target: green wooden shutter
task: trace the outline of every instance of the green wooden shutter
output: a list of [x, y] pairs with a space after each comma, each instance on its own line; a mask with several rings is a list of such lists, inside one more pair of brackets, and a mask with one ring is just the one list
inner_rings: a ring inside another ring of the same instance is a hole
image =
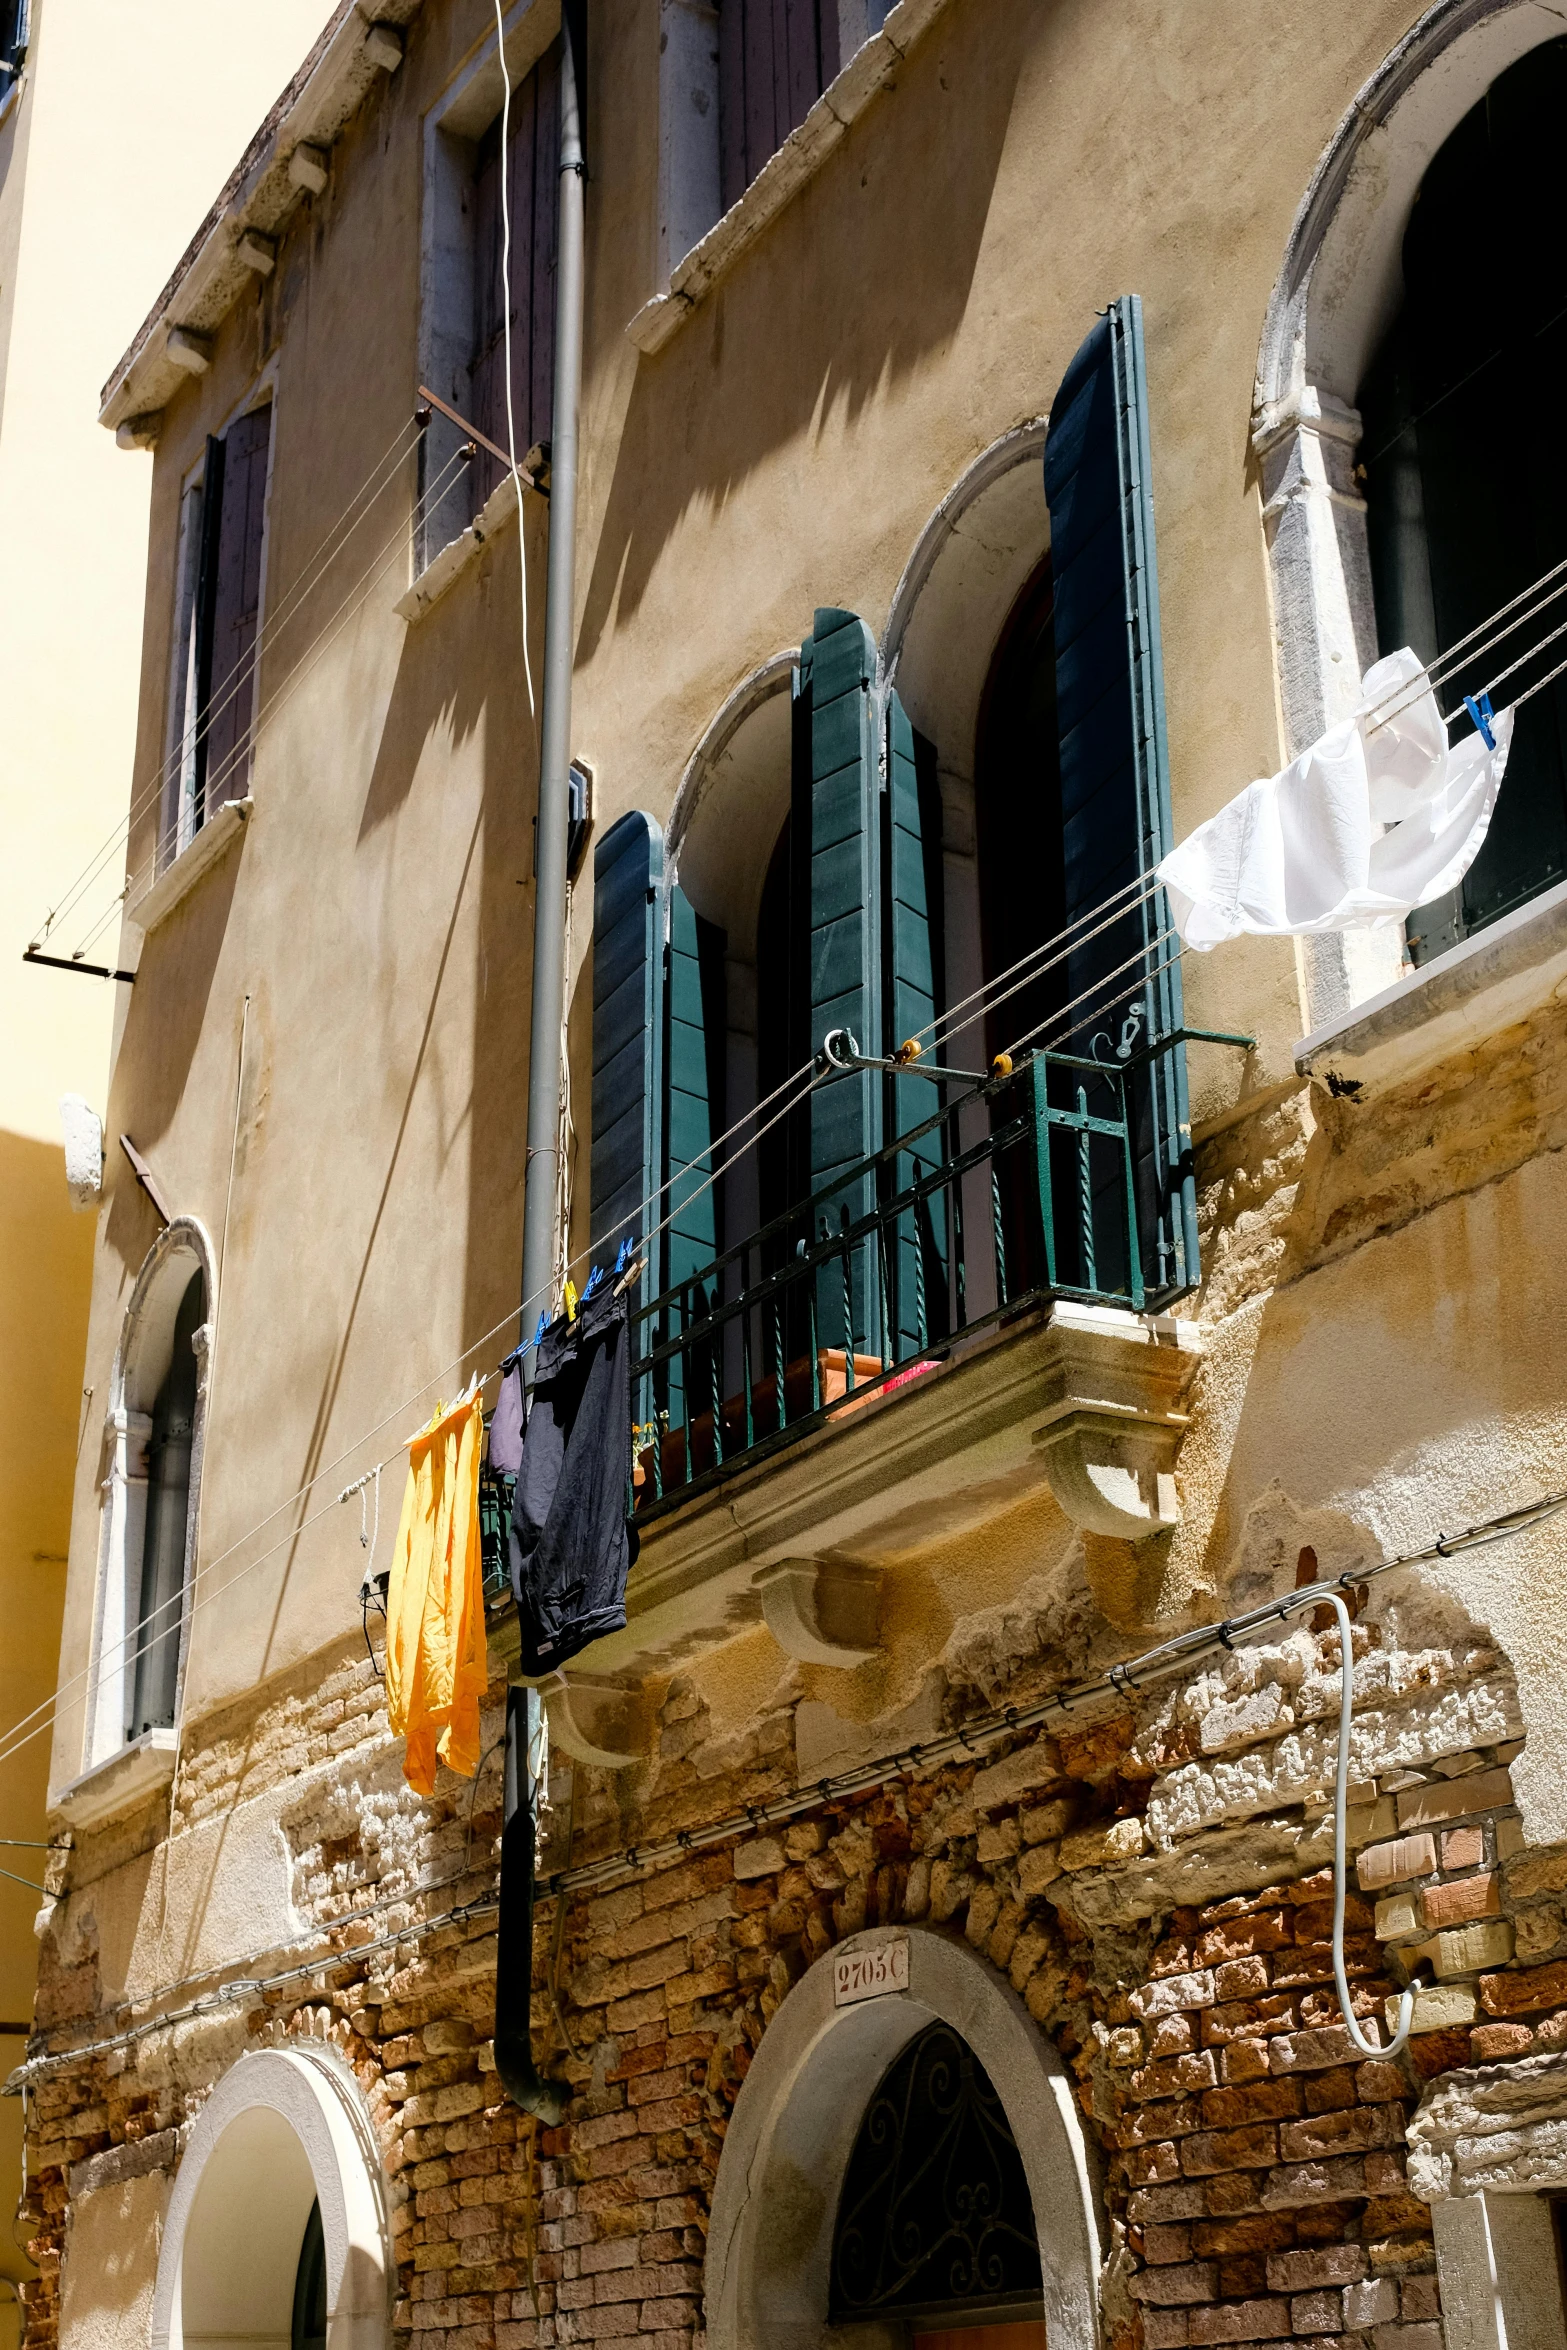
[[201, 527], [194, 612], [196, 709], [190, 720], [195, 734], [195, 764], [193, 822], [198, 827], [206, 820], [206, 795], [214, 688], [222, 683], [214, 674], [215, 633], [226, 448], [222, 437], [207, 436], [202, 488]]
[[697, 915], [677, 883], [669, 882], [666, 893], [668, 933], [665, 986], [665, 1129], [669, 1185], [665, 1285], [683, 1281], [706, 1268], [719, 1251], [719, 1233], [712, 1142], [723, 1129], [724, 991], [724, 932]]
[[[931, 1057], [929, 1030], [942, 1001], [942, 887], [940, 805], [931, 746], [918, 740], [895, 689], [886, 693], [887, 788], [883, 800], [885, 1018], [881, 1050], [890, 1056], [908, 1039], [918, 1039]], [[945, 1199], [934, 1193], [898, 1220], [889, 1269], [893, 1288], [888, 1312], [895, 1359], [904, 1360], [947, 1331], [947, 1235]], [[908, 1076], [887, 1079], [889, 1138], [923, 1125], [941, 1106], [941, 1090], [922, 1077]], [[941, 1129], [934, 1128], [894, 1161], [896, 1186], [900, 1192], [935, 1170], [941, 1162]]]
[[[1077, 351], [1052, 404], [1043, 468], [1051, 521], [1066, 923], [1086, 915], [1122, 884], [1149, 873], [1172, 844], [1141, 302], [1133, 295], [1116, 300]], [[1181, 1026], [1181, 985], [1174, 940], [1159, 942], [1169, 918], [1161, 892], [1090, 939], [1082, 936], [1067, 964], [1067, 1000], [1088, 997], [1073, 1015], [1068, 1050], [1127, 1057]], [[1197, 1277], [1197, 1242], [1184, 1057], [1176, 1047], [1132, 1079], [1139, 1235], [1146, 1287], [1155, 1294], [1189, 1286]], [[1096, 1168], [1095, 1193], [1110, 1210], [1118, 1177], [1107, 1156]], [[1110, 976], [1133, 955], [1142, 967]], [[1114, 1210], [1098, 1220], [1109, 1232]]]
[[[720, 1249], [720, 1231], [713, 1145], [724, 1124], [724, 932], [697, 915], [684, 893], [672, 879], [665, 890], [667, 941], [664, 950], [664, 1128], [667, 1186], [662, 1214], [669, 1219], [661, 1253], [660, 1290], [682, 1289], [679, 1303], [669, 1308], [660, 1337], [677, 1337], [701, 1320], [718, 1300], [713, 1284], [702, 1279]], [[722, 1402], [716, 1376], [720, 1351], [705, 1343], [668, 1359], [662, 1394], [673, 1430]]]
[[[663, 903], [664, 853], [661, 829], [645, 812], [631, 810], [596, 842], [594, 857], [594, 937], [592, 1135], [590, 1166], [591, 1229], [597, 1261], [611, 1265], [623, 1237], [644, 1235], [659, 1218], [655, 1202], [663, 1182]], [[643, 1296], [655, 1294], [651, 1271], [643, 1276]]]
[[[881, 732], [874, 643], [863, 622], [848, 612], [820, 608], [802, 654], [797, 683], [793, 824], [804, 867], [809, 916], [806, 974], [810, 1050], [816, 1053], [830, 1030], [847, 1028], [865, 1054], [876, 1053], [883, 1033], [880, 844]], [[816, 1218], [832, 1232], [870, 1212], [876, 1194], [873, 1177], [848, 1171], [881, 1146], [883, 1080], [869, 1072], [837, 1078], [810, 1097], [810, 1188], [828, 1195], [817, 1203]], [[818, 1327], [822, 1345], [881, 1351], [881, 1327], [874, 1238], [854, 1252], [850, 1334], [846, 1329], [842, 1284], [824, 1274], [818, 1285]]]

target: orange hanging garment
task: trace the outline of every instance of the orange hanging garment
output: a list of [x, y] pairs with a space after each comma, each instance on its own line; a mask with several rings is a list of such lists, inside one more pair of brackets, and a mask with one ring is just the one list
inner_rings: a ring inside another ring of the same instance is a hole
[[477, 1394], [449, 1408], [439, 1407], [429, 1425], [409, 1441], [410, 1467], [388, 1589], [385, 1674], [390, 1727], [406, 1738], [405, 1777], [415, 1790], [428, 1796], [434, 1789], [437, 1757], [462, 1776], [473, 1777], [480, 1758], [480, 1706], [488, 1675], [482, 1591], [478, 1491], [483, 1434], [482, 1398]]

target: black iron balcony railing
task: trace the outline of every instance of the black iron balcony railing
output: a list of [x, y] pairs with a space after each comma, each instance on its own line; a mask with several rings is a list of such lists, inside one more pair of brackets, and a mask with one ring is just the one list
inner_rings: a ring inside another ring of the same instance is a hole
[[[1051, 1051], [1032, 1054], [1006, 1075], [975, 1083], [799, 1204], [633, 1310], [634, 1505], [639, 1521], [852, 1408], [854, 1403], [930, 1367], [953, 1342], [1053, 1298], [1159, 1311], [1197, 1285], [1190, 1146], [1169, 1167], [1150, 1166], [1143, 1112], [1151, 1066], [1195, 1036], [1240, 1046], [1251, 1039], [1183, 1029], [1118, 1065]], [[908, 1071], [889, 1080], [906, 1097]]]

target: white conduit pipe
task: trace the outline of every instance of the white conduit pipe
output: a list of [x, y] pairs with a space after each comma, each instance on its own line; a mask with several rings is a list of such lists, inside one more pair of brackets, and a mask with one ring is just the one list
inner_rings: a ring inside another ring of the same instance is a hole
[[1332, 1927], [1332, 1950], [1335, 1984], [1346, 2032], [1353, 2046], [1365, 2057], [1389, 2060], [1401, 2053], [1410, 2038], [1414, 2007], [1414, 1993], [1407, 1989], [1401, 1993], [1397, 2030], [1390, 2044], [1382, 2046], [1364, 2037], [1355, 2018], [1345, 1970], [1344, 1939], [1346, 1896], [1346, 1812], [1353, 1695], [1353, 1667], [1351, 1621], [1344, 1598], [1336, 1591], [1328, 1591], [1324, 1597], [1337, 1616], [1341, 1643], [1341, 1698], [1334, 1801], [1334, 1901]]

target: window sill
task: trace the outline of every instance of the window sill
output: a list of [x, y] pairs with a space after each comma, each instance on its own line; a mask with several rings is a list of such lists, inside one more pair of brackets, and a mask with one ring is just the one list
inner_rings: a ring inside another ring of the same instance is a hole
[[516, 483], [510, 475], [503, 478], [472, 524], [434, 556], [395, 605], [396, 612], [411, 624], [419, 620], [440, 600], [477, 559], [484, 546], [517, 507]]
[[253, 809], [253, 799], [249, 797], [225, 803], [170, 865], [129, 909], [129, 919], [147, 935], [173, 911], [244, 829]]
[[817, 169], [854, 120], [894, 76], [910, 50], [947, 4], [947, 0], [896, 0], [879, 32], [865, 42], [733, 205], [673, 270], [668, 290], [652, 298], [632, 318], [624, 331], [639, 351], [657, 352]]
[[79, 1833], [139, 1809], [172, 1782], [178, 1738], [174, 1728], [151, 1729], [78, 1776], [53, 1798], [49, 1812]]
[[1481, 1046], [1502, 1029], [1535, 1013], [1567, 980], [1567, 885], [1564, 881], [1327, 1026], [1300, 1040], [1295, 1049], [1295, 1068], [1334, 1095], [1358, 1100], [1420, 1075], [1438, 1063]]

